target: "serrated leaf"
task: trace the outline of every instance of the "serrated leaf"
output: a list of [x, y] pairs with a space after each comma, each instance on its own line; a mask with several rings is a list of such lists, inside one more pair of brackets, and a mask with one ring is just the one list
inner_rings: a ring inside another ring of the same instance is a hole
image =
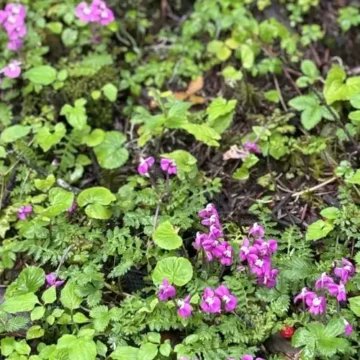
[[4, 303], [0, 306], [0, 309], [5, 311], [9, 313], [13, 313], [24, 312], [33, 310], [33, 309], [38, 302], [38, 299], [35, 294], [31, 293], [27, 293], [27, 294], [15, 296], [5, 299]]
[[62, 289], [60, 299], [63, 306], [71, 310], [74, 310], [80, 307], [82, 300], [77, 294], [76, 291], [76, 285], [72, 282], [67, 282], [64, 288]]

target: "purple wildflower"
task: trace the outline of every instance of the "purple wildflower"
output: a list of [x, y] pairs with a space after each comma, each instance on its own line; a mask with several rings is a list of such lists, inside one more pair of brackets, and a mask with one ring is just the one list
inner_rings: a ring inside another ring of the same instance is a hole
[[270, 272], [271, 266], [271, 261], [269, 257], [260, 258], [260, 257], [254, 254], [249, 254], [247, 259], [250, 267], [251, 272], [256, 275], [260, 276], [271, 273]]
[[46, 279], [47, 287], [55, 286], [56, 288], [61, 286], [66, 282], [63, 280], [57, 280], [56, 274], [55, 273], [51, 273], [47, 275], [46, 274]]
[[68, 213], [72, 213], [75, 212], [78, 206], [76, 202], [77, 201], [73, 201], [71, 206], [70, 207], [67, 211]]
[[177, 173], [177, 166], [174, 160], [165, 158], [162, 158], [160, 162], [160, 166], [163, 171], [170, 175], [172, 174], [176, 175]]
[[304, 286], [301, 291], [294, 299], [294, 303], [296, 303], [300, 300], [303, 300], [301, 301], [306, 302], [307, 297], [312, 296], [314, 293], [309, 290], [305, 287]]
[[179, 307], [177, 311], [178, 315], [182, 317], [182, 318], [186, 318], [192, 315], [192, 307], [190, 304], [190, 295], [188, 295], [182, 300], [178, 300], [178, 305]]
[[262, 285], [268, 288], [272, 288], [276, 286], [276, 281], [279, 270], [277, 269], [272, 269], [269, 274], [266, 274], [258, 276], [258, 284], [261, 285]]
[[245, 142], [243, 146], [245, 150], [249, 151], [251, 153], [261, 153], [261, 151], [259, 147], [256, 143], [248, 141], [246, 142]]
[[214, 291], [210, 288], [208, 287], [204, 289], [204, 293], [202, 297], [201, 308], [204, 312], [213, 313], [219, 313], [221, 310], [221, 301], [217, 296], [216, 297]]
[[328, 287], [329, 284], [333, 284], [334, 283], [333, 279], [324, 272], [324, 273], [321, 274], [320, 278], [316, 281], [315, 285], [315, 289], [317, 290]]
[[233, 295], [230, 292], [226, 286], [222, 285], [220, 285], [216, 290], [215, 288], [215, 293], [221, 300], [224, 304], [225, 311], [232, 311], [236, 308], [237, 304], [237, 298]]
[[89, 6], [86, 2], [82, 2], [77, 5], [75, 10], [75, 14], [79, 19], [81, 21], [85, 23], [95, 22], [103, 26], [107, 25], [114, 21], [115, 19], [113, 11], [109, 8], [104, 0], [94, 0]]
[[160, 301], [166, 301], [175, 297], [176, 295], [176, 290], [174, 286], [170, 285], [169, 281], [165, 278], [162, 283], [159, 287], [158, 297]]
[[267, 241], [265, 241], [261, 239], [255, 239], [254, 243], [254, 247], [256, 248], [259, 255], [264, 257], [265, 256], [269, 256], [274, 253], [276, 252], [278, 245], [277, 241], [273, 239], [271, 239]]
[[334, 283], [328, 283], [326, 286], [330, 294], [330, 295], [335, 296], [339, 302], [341, 301], [345, 301], [347, 300], [347, 296], [345, 288], [345, 286], [341, 281], [339, 285], [333, 282]]
[[252, 237], [260, 238], [264, 236], [265, 234], [265, 232], [262, 226], [256, 223], [255, 222], [251, 228], [250, 228], [249, 232], [249, 236], [254, 236]]
[[351, 335], [353, 331], [353, 327], [352, 326], [348, 321], [344, 319], [345, 330], [345, 334], [346, 336], [350, 336]]
[[33, 209], [31, 205], [25, 205], [20, 208], [17, 213], [17, 216], [19, 220], [26, 220], [29, 215], [33, 212]]
[[20, 68], [21, 63], [19, 61], [15, 60], [13, 60], [4, 68], [0, 70], [0, 74], [4, 74], [7, 78], [13, 78], [11, 79], [17, 78], [20, 76], [21, 72], [21, 66]]
[[334, 270], [335, 275], [344, 283], [347, 283], [350, 277], [351, 277], [355, 274], [355, 270], [354, 266], [350, 261], [343, 257], [342, 262], [343, 267], [336, 267]]
[[306, 304], [307, 304], [309, 308], [309, 312], [315, 315], [318, 315], [324, 313], [326, 309], [326, 300], [324, 296], [319, 296], [314, 293], [310, 294], [309, 294], [306, 299]]
[[198, 212], [199, 217], [203, 218], [207, 218], [213, 215], [219, 216], [218, 215], [218, 213], [215, 207], [215, 205], [210, 203], [203, 209]]
[[148, 172], [150, 168], [154, 165], [155, 161], [154, 157], [149, 157], [145, 159], [141, 158], [140, 163], [138, 167], [138, 173], [141, 175], [148, 175]]

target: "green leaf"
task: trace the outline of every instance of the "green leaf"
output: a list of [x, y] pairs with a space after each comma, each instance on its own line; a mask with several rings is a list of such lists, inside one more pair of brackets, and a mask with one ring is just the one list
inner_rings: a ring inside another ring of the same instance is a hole
[[45, 304], [51, 304], [55, 302], [57, 297], [56, 294], [56, 288], [55, 286], [52, 286], [47, 289], [47, 291], [46, 289], [42, 295], [42, 300], [44, 303]]
[[21, 312], [32, 311], [35, 306], [38, 302], [38, 299], [35, 294], [31, 293], [27, 293], [27, 294], [15, 296], [14, 297], [6, 298], [4, 302], [0, 307], [0, 309], [1, 309], [9, 313], [14, 313]]
[[103, 130], [99, 129], [94, 129], [92, 132], [84, 137], [84, 142], [87, 146], [92, 147], [94, 147], [100, 145], [103, 141], [105, 137], [105, 133]]
[[163, 158], [164, 157], [174, 160], [176, 164], [179, 171], [180, 172], [189, 173], [193, 172], [197, 172], [197, 159], [192, 155], [188, 152], [184, 150], [176, 150], [170, 153], [163, 154]]
[[48, 176], [47, 177], [47, 178], [43, 180], [39, 179], [35, 179], [34, 182], [36, 189], [41, 190], [39, 191], [45, 192], [49, 190], [55, 183], [56, 180], [53, 174], [52, 174]]
[[34, 321], [38, 320], [42, 318], [45, 312], [45, 307], [41, 306], [36, 306], [32, 311], [30, 315], [31, 320]]
[[309, 60], [303, 60], [301, 64], [301, 69], [303, 73], [307, 76], [312, 79], [315, 79], [320, 76], [320, 73], [317, 67], [313, 61]]
[[356, 316], [360, 317], [360, 296], [356, 296], [349, 299], [349, 306], [351, 310]]
[[31, 327], [27, 330], [26, 337], [26, 339], [29, 340], [39, 338], [43, 336], [44, 336], [45, 332], [44, 329], [40, 328], [42, 327], [38, 325], [35, 325]]
[[183, 241], [182, 240], [182, 239], [169, 221], [165, 221], [167, 222], [160, 223], [158, 227], [156, 229], [153, 235], [153, 239], [156, 245], [163, 249], [170, 250], [176, 249], [182, 246]]
[[168, 343], [164, 343], [162, 344], [161, 345], [159, 349], [160, 353], [160, 354], [166, 357], [170, 357], [169, 356], [171, 352], [171, 345]]
[[97, 352], [96, 349], [96, 345], [94, 341], [88, 337], [78, 337], [78, 338], [73, 335], [63, 335], [58, 342], [57, 349], [67, 349], [68, 355], [68, 359], [85, 360], [95, 360]]
[[74, 194], [61, 188], [56, 187], [49, 190], [49, 201], [51, 205], [47, 208], [42, 211], [41, 215], [48, 217], [54, 217], [68, 210], [71, 206], [74, 200]]
[[87, 123], [87, 117], [85, 105], [87, 101], [85, 99], [81, 98], [81, 99], [76, 100], [74, 104], [74, 107], [68, 104], [65, 104], [61, 109], [61, 110], [60, 114], [65, 116], [67, 121], [72, 127], [76, 129], [81, 130], [84, 128]]
[[63, 28], [63, 24], [60, 22], [50, 22], [46, 25], [49, 30], [55, 34], [61, 34]]
[[290, 106], [299, 111], [301, 111], [318, 106], [319, 102], [313, 94], [309, 94], [307, 95], [297, 96], [288, 102], [289, 106]]
[[7, 127], [6, 129], [2, 131], [0, 138], [1, 141], [5, 143], [11, 143], [29, 134], [31, 130], [30, 126], [15, 125], [13, 126]]
[[90, 321], [83, 313], [77, 312], [73, 317], [73, 321], [76, 323], [80, 324], [89, 322]]
[[197, 140], [202, 142], [209, 146], [219, 146], [219, 145], [218, 141], [221, 137], [218, 132], [208, 125], [206, 124], [197, 124], [187, 123], [181, 127], [194, 136]]
[[49, 127], [47, 126], [42, 127], [35, 136], [35, 142], [41, 147], [44, 152], [46, 152], [55, 145], [59, 143], [66, 133], [66, 129], [64, 124], [63, 123], [59, 123], [54, 127], [54, 131], [51, 131]]
[[2, 146], [0, 146], [0, 159], [2, 158], [6, 158], [6, 151], [4, 147]]
[[273, 89], [275, 90], [270, 90], [266, 92], [264, 92], [264, 95], [265, 99], [271, 102], [278, 103], [280, 102], [280, 94], [277, 90]]
[[7, 289], [6, 293], [6, 297], [10, 297], [18, 295], [22, 295], [28, 293], [35, 293], [40, 287], [44, 285], [45, 281], [45, 274], [44, 270], [40, 267], [30, 266], [23, 270], [15, 281], [11, 283]]
[[310, 130], [312, 129], [321, 121], [322, 117], [322, 106], [318, 105], [315, 106], [311, 107], [310, 107], [304, 110], [301, 115], [301, 121], [303, 125], [306, 130]]
[[51, 66], [47, 65], [40, 65], [42, 66], [37, 66], [25, 72], [23, 76], [26, 79], [30, 80], [33, 84], [40, 85], [49, 85], [56, 81], [57, 72], [56, 69]]
[[334, 226], [331, 222], [320, 220], [319, 220], [309, 225], [309, 226], [306, 233], [306, 240], [310, 241], [311, 240], [317, 240], [325, 237], [333, 230]]
[[140, 350], [138, 355], [138, 359], [141, 360], [152, 360], [157, 356], [158, 352], [158, 346], [155, 344], [150, 343], [146, 343], [146, 344], [141, 345]]
[[60, 299], [63, 306], [71, 310], [74, 310], [80, 307], [82, 300], [77, 294], [76, 291], [76, 285], [72, 282], [67, 282], [65, 286], [62, 290]]
[[138, 360], [139, 351], [141, 351], [137, 348], [128, 346], [120, 346], [109, 356], [113, 359], [118, 360]]
[[62, 33], [61, 38], [65, 46], [67, 47], [71, 46], [75, 44], [78, 37], [78, 31], [70, 28], [66, 28]]
[[340, 212], [340, 210], [338, 208], [334, 207], [329, 207], [324, 209], [320, 212], [321, 216], [325, 217], [325, 218], [330, 220], [334, 220], [339, 216]]
[[325, 334], [330, 337], [334, 338], [340, 335], [344, 334], [345, 330], [345, 326], [344, 322], [342, 318], [332, 318], [327, 324], [325, 328]]
[[188, 259], [182, 258], [174, 257], [171, 257], [160, 260], [157, 264], [152, 274], [152, 278], [155, 284], [158, 285], [162, 283], [163, 279], [167, 278], [169, 282], [178, 286], [182, 286], [188, 283], [192, 279], [193, 273], [193, 269], [191, 264]]
[[105, 95], [109, 101], [114, 102], [115, 102], [117, 98], [118, 90], [116, 87], [116, 86], [111, 83], [107, 83], [102, 89]]
[[358, 111], [353, 111], [349, 113], [349, 119], [355, 124], [359, 124], [360, 122], [360, 110], [356, 110]]
[[125, 164], [128, 159], [129, 155], [128, 150], [125, 148], [123, 146], [126, 140], [126, 136], [120, 132], [116, 131], [110, 131], [105, 134], [105, 137], [102, 143], [94, 148], [95, 153], [98, 161], [101, 167], [105, 169], [115, 169], [120, 167]]
[[86, 207], [85, 212], [90, 218], [98, 219], [103, 220], [109, 219], [112, 215], [112, 214], [111, 210], [100, 204], [91, 204]]
[[239, 81], [243, 79], [243, 75], [242, 71], [238, 70], [237, 70], [232, 66], [227, 66], [222, 70], [222, 74], [223, 76], [226, 80]]
[[12, 337], [8, 337], [1, 339], [1, 354], [4, 356], [8, 356], [14, 351], [16, 342], [15, 343], [15, 339]]
[[220, 61], [224, 61], [228, 59], [231, 55], [232, 53], [228, 46], [223, 42], [218, 40], [214, 40], [210, 42], [209, 42], [207, 46], [207, 51], [214, 54]]
[[237, 102], [236, 100], [232, 100], [228, 101], [222, 98], [217, 98], [212, 101], [206, 111], [208, 116], [208, 125], [215, 129], [219, 134], [221, 134], [228, 129], [231, 124], [234, 115]]
[[93, 204], [108, 205], [112, 202], [116, 200], [116, 198], [111, 192], [109, 189], [102, 187], [94, 187], [83, 190], [79, 195], [78, 194], [77, 202], [80, 207], [83, 207], [89, 204]]
[[233, 173], [232, 178], [235, 180], [239, 180], [243, 181], [248, 179], [250, 175], [249, 169], [244, 166], [242, 166], [239, 168]]
[[[15, 345], [15, 350], [18, 354], [23, 355], [29, 355], [31, 350], [30, 346], [27, 344], [25, 340], [20, 340], [22, 341], [17, 341]], [[22, 358], [21, 360], [23, 360]]]
[[357, 169], [355, 173], [351, 176], [347, 178], [346, 179], [346, 183], [358, 185], [360, 185], [360, 169]]
[[253, 67], [255, 58], [255, 55], [252, 49], [249, 45], [245, 44], [242, 44], [240, 48], [240, 52], [242, 64], [245, 69], [250, 69]]

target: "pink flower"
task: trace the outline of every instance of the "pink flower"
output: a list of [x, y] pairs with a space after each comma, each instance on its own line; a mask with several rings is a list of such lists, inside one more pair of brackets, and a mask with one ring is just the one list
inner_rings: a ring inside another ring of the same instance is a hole
[[198, 250], [203, 246], [203, 242], [207, 240], [208, 240], [208, 235], [204, 233], [197, 232], [194, 244], [194, 248]]
[[265, 232], [262, 226], [256, 223], [255, 222], [251, 228], [250, 228], [249, 232], [249, 236], [253, 236], [257, 238], [260, 238], [264, 236], [265, 234]]
[[254, 243], [254, 247], [256, 248], [259, 255], [262, 256], [269, 256], [274, 253], [276, 252], [278, 245], [277, 241], [273, 239], [266, 241], [265, 241], [261, 239], [255, 239]]
[[261, 151], [259, 147], [256, 143], [248, 141], [243, 145], [244, 149], [245, 149], [251, 153], [261, 153]]
[[176, 295], [176, 290], [174, 286], [170, 285], [168, 279], [163, 279], [163, 281], [161, 285], [159, 287], [158, 297], [160, 301], [166, 301], [175, 297]]
[[325, 272], [321, 274], [320, 278], [316, 281], [315, 285], [315, 289], [317, 290], [328, 287], [328, 284], [330, 284], [334, 283], [333, 279], [330, 277], [329, 277]]
[[229, 266], [232, 264], [233, 253], [233, 249], [231, 245], [225, 241], [221, 243], [218, 248], [217, 248], [221, 255], [216, 257], [220, 257], [220, 261], [222, 265]]
[[178, 300], [178, 305], [179, 307], [177, 311], [178, 315], [182, 317], [182, 318], [186, 318], [192, 315], [192, 307], [190, 304], [190, 295], [186, 296], [183, 300]]
[[[243, 360], [254, 360], [254, 357], [250, 355], [245, 355], [240, 359]], [[265, 359], [257, 357], [255, 360], [265, 360]]]
[[210, 204], [207, 205], [205, 209], [200, 210], [198, 213], [199, 217], [204, 218], [208, 218], [213, 215], [219, 216], [218, 215], [218, 213], [215, 207], [215, 205], [210, 203]]
[[220, 313], [221, 309], [221, 301], [217, 296], [216, 297], [214, 291], [210, 288], [208, 287], [204, 289], [204, 293], [202, 297], [201, 309], [205, 312], [212, 313]]
[[314, 293], [310, 291], [305, 287], [301, 289], [301, 291], [294, 299], [294, 303], [296, 303], [300, 300], [303, 300], [301, 301], [306, 302], [307, 297], [315, 295]]
[[249, 240], [246, 238], [245, 238], [240, 249], [240, 254], [239, 252], [240, 260], [243, 261], [247, 260], [248, 255], [251, 254], [256, 254], [257, 252], [256, 248], [251, 246]]
[[210, 227], [209, 236], [212, 238], [217, 240], [223, 237], [224, 235], [222, 230], [220, 226], [212, 225]]
[[254, 254], [249, 254], [247, 258], [251, 270], [253, 274], [257, 274], [255, 275], [260, 276], [271, 273], [270, 272], [271, 266], [271, 262], [270, 258], [264, 257], [266, 258], [261, 258]]
[[207, 237], [207, 239], [204, 239], [202, 245], [205, 251], [208, 251], [212, 253], [212, 255], [216, 248], [220, 245], [220, 244], [218, 240], [216, 239], [210, 238], [212, 237]]
[[279, 270], [277, 269], [272, 269], [269, 274], [260, 275], [258, 278], [258, 283], [259, 285], [263, 285], [268, 288], [272, 288], [276, 286], [276, 279], [279, 272]]
[[221, 300], [225, 305], [225, 311], [230, 312], [228, 311], [232, 311], [236, 308], [237, 304], [237, 300], [235, 296], [231, 294], [227, 287], [223, 285], [220, 285], [216, 290], [215, 288], [215, 293]]
[[177, 167], [175, 161], [170, 159], [164, 158], [162, 158], [160, 162], [160, 166], [163, 171], [168, 173], [169, 175], [174, 174], [174, 175], [177, 174]]
[[33, 211], [33, 209], [31, 205], [25, 205], [18, 210], [17, 215], [18, 219], [22, 220], [26, 220], [26, 219]]
[[351, 335], [353, 331], [353, 327], [352, 326], [348, 321], [344, 319], [345, 330], [345, 334], [346, 336], [350, 336]]
[[9, 41], [7, 45], [7, 48], [10, 50], [14, 51], [18, 51], [23, 45], [23, 41], [21, 40], [16, 40], [12, 41]]
[[335, 275], [340, 278], [340, 279], [343, 283], [347, 283], [350, 277], [352, 277], [355, 273], [355, 269], [353, 264], [345, 258], [344, 259], [343, 257], [342, 262], [343, 267], [336, 267], [334, 270]]
[[9, 40], [11, 41], [15, 41], [19, 39], [21, 39], [25, 37], [27, 33], [27, 29], [24, 24], [19, 24], [19, 25], [15, 27], [10, 31], [8, 32]]
[[209, 217], [205, 218], [200, 222], [205, 226], [209, 226], [213, 225], [217, 227], [219, 227], [220, 226], [219, 221], [218, 215], [216, 214], [214, 214]]
[[141, 158], [140, 165], [139, 163], [138, 169], [138, 173], [141, 175], [147, 175], [150, 168], [154, 165], [155, 161], [154, 157], [149, 157], [145, 159]]
[[11, 78], [17, 78], [21, 74], [21, 70], [20, 65], [22, 64], [18, 61], [16, 60], [12, 60], [7, 66], [1, 70], [0, 69], [0, 74], [4, 74], [6, 77]]
[[330, 294], [330, 295], [335, 296], [339, 302], [342, 301], [346, 301], [347, 299], [347, 297], [345, 287], [343, 283], [341, 281], [339, 285], [333, 282], [332, 283], [328, 283], [326, 286]]
[[80, 2], [76, 7], [75, 13], [79, 20], [85, 23], [89, 23], [92, 19], [93, 15], [91, 7], [85, 2]]
[[46, 282], [48, 287], [52, 286], [59, 287], [65, 283], [65, 281], [63, 280], [57, 280], [56, 275], [55, 273], [51, 273], [47, 275], [46, 276]]
[[24, 6], [20, 4], [14, 4], [10, 3], [5, 6], [5, 13], [6, 11], [9, 15], [10, 13], [14, 16], [20, 19], [22, 19], [22, 21], [24, 21], [26, 16], [26, 11]]
[[309, 307], [309, 312], [315, 315], [321, 314], [325, 312], [326, 308], [326, 300], [324, 296], [319, 296], [313, 293], [311, 294], [309, 294], [306, 299], [306, 303]]

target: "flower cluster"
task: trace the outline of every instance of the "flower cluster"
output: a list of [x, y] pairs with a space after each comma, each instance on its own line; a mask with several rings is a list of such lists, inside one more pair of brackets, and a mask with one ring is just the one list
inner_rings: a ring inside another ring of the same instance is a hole
[[75, 14], [82, 22], [87, 23], [97, 23], [103, 26], [107, 25], [114, 21], [115, 18], [112, 10], [108, 8], [107, 3], [103, 0], [94, 0], [89, 6], [86, 2], [82, 2], [77, 5]]
[[318, 278], [315, 284], [315, 290], [322, 290], [322, 295], [319, 295], [314, 292], [304, 288], [301, 291], [294, 299], [295, 303], [301, 300], [305, 304], [308, 306], [309, 312], [315, 315], [324, 313], [326, 310], [326, 299], [324, 295], [324, 290], [327, 290], [331, 296], [335, 296], [338, 302], [345, 301], [347, 300], [347, 296], [345, 286], [348, 281], [355, 273], [355, 269], [352, 263], [344, 258], [340, 261], [342, 266], [337, 266], [338, 262], [335, 262], [334, 277], [329, 276], [328, 274], [324, 273]]
[[227, 287], [223, 285], [221, 285], [213, 291], [210, 287], [205, 288], [204, 293], [202, 297], [201, 308], [204, 312], [211, 313], [219, 313], [223, 310], [227, 312], [233, 311], [237, 305], [237, 300], [235, 296], [231, 294]]
[[[138, 166], [138, 173], [141, 175], [148, 175], [150, 169], [155, 163], [155, 158], [150, 156], [151, 157], [145, 158], [141, 158], [141, 160]], [[160, 166], [163, 171], [168, 175], [177, 174], [177, 167], [175, 161], [171, 159], [163, 158], [160, 161]]]
[[24, 205], [26, 206], [22, 206], [17, 212], [17, 216], [19, 220], [26, 220], [29, 215], [33, 212], [33, 209], [31, 205]]
[[[271, 255], [275, 253], [278, 245], [276, 240], [272, 239], [266, 241], [263, 239], [265, 232], [262, 226], [256, 223], [249, 229], [249, 237], [244, 240], [240, 249], [240, 261], [247, 261], [251, 272], [257, 276], [258, 283], [272, 289], [276, 284], [276, 279], [279, 272], [278, 269], [272, 269]], [[248, 239], [252, 239], [252, 242]]]
[[[242, 356], [241, 360], [265, 360], [265, 359], [257, 357], [255, 358], [251, 355], [247, 354], [243, 356]], [[228, 358], [225, 360], [236, 360], [233, 358]]]
[[[334, 273], [332, 277], [326, 273], [322, 273], [315, 283], [315, 290], [323, 293], [320, 295], [304, 287], [298, 295], [294, 299], [295, 304], [300, 301], [308, 307], [308, 311], [312, 314], [317, 315], [324, 313], [327, 306], [325, 294], [326, 289], [330, 296], [335, 296], [338, 302], [347, 301], [347, 296], [345, 286], [346, 284], [355, 273], [354, 265], [347, 259], [343, 258], [341, 262], [337, 261], [334, 262]], [[344, 319], [345, 331], [345, 335], [347, 336], [351, 335], [353, 329], [350, 323]]]
[[21, 48], [23, 44], [23, 40], [27, 33], [27, 29], [25, 25], [26, 12], [25, 7], [19, 4], [10, 3], [6, 5], [4, 10], [0, 10], [0, 24], [7, 33], [8, 37], [8, 44], [7, 46], [9, 50], [17, 51]]
[[208, 204], [205, 209], [199, 211], [198, 215], [202, 219], [201, 223], [205, 226], [209, 227], [209, 233], [202, 233], [198, 232], [195, 239], [194, 247], [198, 250], [202, 249], [206, 255], [208, 261], [212, 261], [216, 258], [220, 259], [221, 264], [225, 266], [230, 266], [233, 261], [233, 249], [231, 245], [227, 242], [221, 239], [223, 238], [223, 232], [222, 227], [220, 223], [218, 212], [213, 204]]

